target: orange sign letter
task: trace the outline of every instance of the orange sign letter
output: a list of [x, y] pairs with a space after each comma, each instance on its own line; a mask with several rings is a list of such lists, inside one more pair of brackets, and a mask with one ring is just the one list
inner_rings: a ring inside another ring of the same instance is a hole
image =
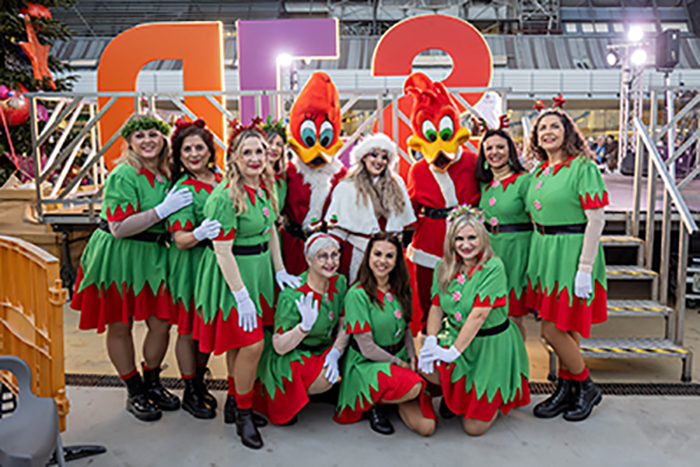
[[[97, 73], [97, 92], [135, 92], [139, 71], [148, 63], [157, 60], [182, 60], [184, 91], [222, 91], [224, 83], [222, 26], [220, 22], [145, 23], [123, 32], [111, 41], [105, 49], [99, 62]], [[118, 99], [102, 118], [100, 132], [102, 145], [106, 143], [134, 111], [134, 98], [127, 97]], [[211, 130], [224, 141], [224, 117], [206, 97], [185, 97], [185, 104], [196, 116], [204, 119]], [[115, 143], [104, 156], [107, 164], [110, 169], [120, 154], [120, 145]], [[101, 108], [109, 101], [109, 97], [99, 97], [99, 103]], [[222, 97], [216, 97], [216, 101], [223, 102]]]

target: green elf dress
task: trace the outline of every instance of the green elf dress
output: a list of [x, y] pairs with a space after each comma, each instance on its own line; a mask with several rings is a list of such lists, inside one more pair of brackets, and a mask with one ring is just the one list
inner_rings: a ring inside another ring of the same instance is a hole
[[[202, 242], [189, 249], [181, 250], [173, 242], [169, 248], [168, 257], [168, 282], [174, 314], [177, 318], [178, 334], [187, 335], [192, 334], [193, 319], [195, 312], [194, 290], [197, 271], [208, 242]], [[174, 189], [186, 188], [193, 194], [193, 203], [170, 215], [166, 224], [170, 232], [185, 231], [191, 231], [201, 224], [205, 218], [203, 213], [205, 204], [216, 185], [221, 182], [221, 175], [215, 174], [216, 179], [213, 185], [186, 175], [176, 182]]]
[[155, 174], [145, 168], [138, 170], [128, 163], [120, 163], [110, 173], [105, 183], [100, 226], [92, 235], [81, 258], [71, 308], [80, 311], [79, 329], [96, 329], [100, 333], [105, 331], [107, 324], [120, 322], [126, 324], [132, 319], [144, 320], [152, 315], [175, 322], [170, 304], [167, 280], [167, 268], [168, 254], [165, 242], [167, 235], [164, 223], [160, 222], [141, 233], [128, 238], [115, 238], [109, 231], [108, 222], [122, 221], [133, 214], [146, 211], [156, 207], [165, 199], [170, 183], [166, 175], [162, 173]]
[[466, 273], [457, 273], [450, 282], [446, 292], [440, 292], [437, 277], [437, 266], [435, 270], [432, 293], [432, 304], [440, 307], [445, 315], [437, 338], [440, 346], [448, 348], [453, 345], [472, 310], [478, 307], [488, 307], [492, 308], [477, 335], [457, 359], [451, 363], [440, 363], [437, 367], [445, 402], [451, 411], [468, 419], [491, 421], [499, 409], [504, 415], [514, 408], [529, 405], [530, 397], [528, 380], [529, 370], [528, 357], [522, 337], [515, 324], [508, 319], [507, 296], [507, 277], [501, 259], [495, 256], [490, 258], [481, 266], [475, 266]]
[[[382, 400], [397, 400], [403, 397], [418, 383], [423, 386], [419, 400], [420, 408], [424, 417], [436, 420], [430, 396], [427, 392], [425, 380], [415, 372], [392, 363], [372, 361], [364, 357], [353, 339], [348, 347], [343, 369], [338, 402], [334, 421], [343, 424], [351, 424], [360, 420], [363, 413]], [[361, 284], [357, 283], [350, 288], [345, 298], [345, 312], [346, 330], [348, 334], [371, 332], [375, 343], [402, 360], [408, 363], [408, 356], [404, 345], [405, 333], [409, 331], [401, 305], [391, 291], [385, 294], [378, 290], [378, 304], [370, 300]]]
[[490, 234], [491, 246], [495, 253], [500, 257], [504, 264], [508, 279], [508, 315], [516, 317], [528, 315], [529, 311], [526, 306], [527, 277], [526, 273], [533, 226], [531, 220], [525, 209], [525, 200], [531, 177], [528, 173], [522, 172], [513, 174], [505, 179], [500, 181], [495, 179], [490, 183], [481, 185], [481, 198], [479, 206], [484, 212], [486, 219], [485, 225]]
[[221, 222], [220, 235], [212, 241], [233, 241], [233, 251], [243, 282], [256, 306], [259, 318], [258, 327], [251, 332], [246, 332], [239, 326], [235, 300], [220, 268], [214, 251], [208, 247], [203, 253], [196, 276], [194, 293], [197, 315], [194, 319], [192, 338], [199, 341], [200, 352], [213, 352], [218, 355], [230, 350], [251, 345], [263, 339], [263, 316], [272, 320], [274, 299], [274, 276], [269, 244], [276, 216], [268, 189], [262, 185], [256, 190], [245, 186], [247, 212], [238, 215], [229, 196], [229, 183], [221, 183], [213, 191], [204, 208], [204, 217]]
[[339, 321], [343, 311], [344, 298], [347, 290], [346, 278], [338, 274], [330, 278], [328, 291], [324, 295], [313, 291], [307, 282], [308, 271], [299, 276], [302, 282], [298, 288], [294, 289], [287, 287], [280, 293], [274, 317], [274, 329], [276, 333], [282, 334], [289, 331], [301, 322], [301, 316], [295, 303], [296, 300], [311, 292], [314, 300], [319, 302], [319, 310], [317, 319], [308, 334], [296, 348], [283, 355], [279, 355], [274, 349], [269, 332], [265, 334], [266, 344], [259, 364], [255, 389], [254, 410], [265, 415], [274, 424], [286, 424], [310, 401], [307, 394], [309, 388], [322, 372], [326, 356], [332, 348]]
[[287, 181], [287, 176], [285, 172], [281, 174], [275, 174], [275, 181], [277, 190], [278, 200], [278, 205], [281, 211], [285, 203], [288, 190]]
[[585, 225], [588, 221], [584, 210], [602, 208], [609, 204], [606, 187], [596, 164], [585, 156], [574, 156], [550, 168], [548, 161], [541, 162], [536, 168], [527, 193], [526, 206], [536, 226], [536, 232], [532, 236], [528, 268], [528, 287], [527, 302], [528, 308], [538, 311], [540, 317], [555, 324], [556, 328], [563, 331], [575, 331], [589, 338], [591, 325], [604, 322], [607, 318], [607, 286], [604, 256], [600, 244], [592, 270], [593, 292], [589, 299], [581, 299], [574, 295], [574, 282], [583, 245]]

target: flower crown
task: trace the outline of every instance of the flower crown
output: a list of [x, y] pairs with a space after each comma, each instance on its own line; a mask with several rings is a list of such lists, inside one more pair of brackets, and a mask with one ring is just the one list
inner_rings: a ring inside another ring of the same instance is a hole
[[260, 126], [261, 130], [267, 134], [273, 132], [279, 135], [282, 139], [284, 144], [288, 143], [287, 142], [287, 132], [285, 127], [281, 120], [272, 120], [272, 116], [268, 114], [266, 121]]
[[196, 126], [202, 128], [209, 136], [213, 138], [210, 131], [206, 127], [205, 121], [201, 118], [198, 118], [192, 122], [187, 121], [183, 119], [178, 119], [175, 123], [175, 128], [171, 137], [171, 140], [174, 141], [177, 137], [180, 132], [192, 126]]
[[463, 215], [472, 216], [479, 222], [483, 223], [485, 219], [483, 210], [468, 204], [462, 204], [452, 209], [448, 215], [447, 220], [448, 224], [454, 221], [459, 217]]
[[170, 134], [170, 127], [163, 121], [157, 118], [149, 116], [139, 116], [141, 117], [128, 121], [121, 130], [121, 136], [125, 141], [133, 133], [137, 131], [142, 131], [155, 128], [166, 137]]

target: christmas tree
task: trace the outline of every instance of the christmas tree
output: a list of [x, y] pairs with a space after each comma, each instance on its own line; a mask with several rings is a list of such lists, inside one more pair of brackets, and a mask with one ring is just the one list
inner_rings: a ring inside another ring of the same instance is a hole
[[[34, 174], [31, 142], [30, 123], [28, 117], [29, 101], [23, 96], [24, 92], [48, 91], [70, 91], [74, 77], [65, 75], [73, 69], [49, 54], [50, 47], [56, 40], [68, 40], [72, 33], [61, 23], [52, 19], [49, 8], [66, 8], [74, 4], [76, 0], [37, 0], [30, 2], [23, 0], [0, 0], [0, 59], [2, 63], [0, 70], [0, 187], [10, 175], [18, 170], [25, 178]], [[47, 113], [42, 107], [40, 113]]]

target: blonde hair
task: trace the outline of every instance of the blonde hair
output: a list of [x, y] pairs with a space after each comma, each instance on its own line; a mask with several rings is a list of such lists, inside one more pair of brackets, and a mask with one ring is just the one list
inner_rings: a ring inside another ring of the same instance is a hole
[[[267, 149], [267, 143], [264, 135], [260, 133], [257, 129], [250, 128], [243, 130], [232, 140], [228, 149], [228, 159], [226, 163], [226, 177], [230, 184], [229, 191], [229, 196], [233, 203], [233, 208], [236, 210], [237, 216], [247, 211], [246, 195], [244, 185], [243, 177], [235, 161], [240, 157], [240, 152], [243, 146], [244, 141], [249, 138], [255, 138], [259, 139], [264, 149]], [[275, 186], [274, 174], [272, 169], [265, 159], [262, 164], [264, 168], [261, 176], [261, 180], [268, 192], [271, 200], [272, 206], [276, 214], [279, 214], [279, 209]]]
[[363, 161], [366, 156], [365, 154], [350, 171], [347, 176], [348, 180], [352, 180], [357, 190], [357, 202], [367, 207], [368, 199], [371, 199], [374, 209], [376, 218], [382, 217], [388, 218], [391, 213], [399, 214], [405, 209], [405, 203], [404, 194], [393, 172], [388, 165], [374, 183], [370, 174]]
[[[135, 131], [128, 136], [122, 149], [122, 155], [115, 163], [125, 162], [135, 168], [139, 172], [144, 166], [142, 158], [136, 154], [131, 145], [130, 140]], [[163, 140], [163, 146], [157, 157], [157, 166], [159, 171], [170, 177], [170, 148], [168, 138], [159, 131], [155, 126], [154, 129], [159, 132]], [[148, 113], [146, 114], [133, 114], [127, 121], [127, 123], [144, 119], [160, 119], [156, 113]]]
[[457, 234], [463, 228], [468, 225], [473, 227], [477, 235], [483, 254], [476, 266], [481, 266], [494, 255], [490, 242], [490, 238], [486, 229], [483, 224], [475, 215], [468, 213], [464, 213], [455, 217], [449, 222], [444, 244], [444, 255], [438, 268], [437, 275], [438, 286], [441, 292], [447, 292], [448, 286], [452, 279], [459, 270], [463, 259], [458, 257], [455, 246]]

